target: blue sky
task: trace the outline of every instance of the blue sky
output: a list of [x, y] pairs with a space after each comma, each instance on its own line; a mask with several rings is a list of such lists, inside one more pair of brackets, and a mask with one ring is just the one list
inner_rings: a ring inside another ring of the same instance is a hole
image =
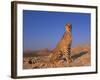
[[46, 48], [51, 49], [55, 48], [55, 47], [57, 43], [61, 38], [63, 36], [64, 30], [65, 32], [64, 25], [67, 23], [71, 23], [72, 25], [72, 34], [73, 38], [72, 47], [74, 47], [81, 44], [89, 44], [90, 42], [90, 31], [91, 33], [90, 28], [91, 24], [90, 22], [91, 14], [87, 13], [76, 13], [72, 12], [74, 13], [66, 12], [57, 12], [39, 11], [27, 10], [23, 10], [23, 35], [24, 47], [23, 45], [24, 50], [36, 50]]

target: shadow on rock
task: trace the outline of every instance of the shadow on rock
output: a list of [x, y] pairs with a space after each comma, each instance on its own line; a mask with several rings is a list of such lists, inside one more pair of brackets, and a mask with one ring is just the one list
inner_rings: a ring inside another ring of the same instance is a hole
[[74, 60], [86, 54], [87, 53], [89, 52], [87, 51], [83, 51], [79, 53], [72, 56], [71, 58]]

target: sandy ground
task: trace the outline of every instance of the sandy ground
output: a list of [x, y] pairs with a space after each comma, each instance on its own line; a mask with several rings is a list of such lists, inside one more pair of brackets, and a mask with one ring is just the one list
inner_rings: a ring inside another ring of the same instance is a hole
[[90, 66], [91, 64], [91, 54], [89, 45], [80, 45], [82, 46], [78, 46], [74, 48], [73, 47], [71, 53], [72, 51], [72, 56], [71, 56], [73, 60], [72, 62], [68, 64], [66, 61], [62, 60], [51, 62], [49, 62], [49, 59], [47, 55], [45, 56], [31, 57], [33, 56], [28, 57], [30, 56], [26, 57], [28, 56], [24, 57], [23, 62], [23, 69], [33, 69], [42, 68], [46, 68], [61, 67], [71, 67], [86, 66]]

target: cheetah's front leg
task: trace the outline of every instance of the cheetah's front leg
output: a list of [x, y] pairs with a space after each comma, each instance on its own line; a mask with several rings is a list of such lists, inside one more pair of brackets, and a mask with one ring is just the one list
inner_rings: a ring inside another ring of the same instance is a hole
[[73, 61], [71, 57], [71, 52], [70, 48], [68, 48], [64, 50], [64, 56], [67, 61], [68, 64], [72, 62]]

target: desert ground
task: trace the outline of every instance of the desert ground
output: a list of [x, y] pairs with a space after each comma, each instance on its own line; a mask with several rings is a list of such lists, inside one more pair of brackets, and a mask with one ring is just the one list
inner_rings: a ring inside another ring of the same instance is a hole
[[74, 60], [72, 62], [68, 64], [66, 61], [62, 60], [54, 61], [55, 62], [50, 62], [48, 56], [50, 54], [50, 50], [46, 49], [44, 49], [36, 51], [30, 51], [32, 52], [28, 51], [24, 52], [23, 55], [23, 69], [33, 69], [44, 68], [48, 68], [63, 67], [75, 67], [86, 66], [90, 66], [91, 64], [91, 51], [90, 53], [91, 49], [90, 51], [90, 45], [79, 45], [71, 49], [71, 58]]

